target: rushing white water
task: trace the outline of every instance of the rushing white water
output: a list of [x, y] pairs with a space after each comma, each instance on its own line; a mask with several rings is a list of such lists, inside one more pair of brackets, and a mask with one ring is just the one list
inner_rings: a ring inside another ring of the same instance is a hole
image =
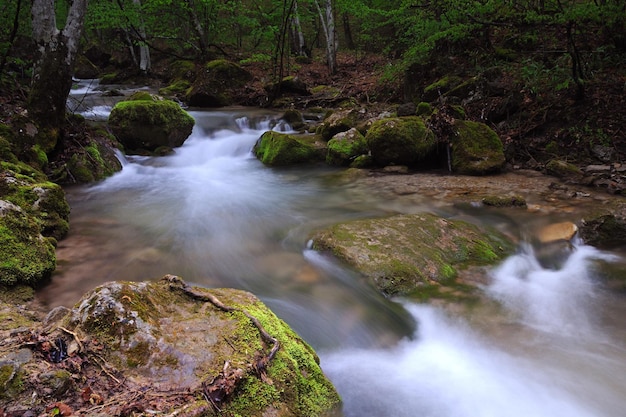
[[[322, 367], [337, 387], [344, 401], [343, 416], [368, 417], [434, 416], [441, 417], [561, 417], [610, 417], [623, 415], [626, 408], [626, 327], [619, 319], [606, 323], [606, 316], [621, 317], [622, 310], [595, 283], [595, 262], [613, 262], [613, 256], [579, 243], [560, 269], [543, 268], [528, 246], [493, 270], [484, 293], [503, 306], [497, 313], [469, 318], [450, 315], [440, 308], [385, 299], [364, 280], [329, 257], [305, 247], [309, 234], [315, 228], [354, 218], [378, 216], [389, 213], [390, 202], [378, 197], [373, 190], [334, 183], [332, 169], [317, 166], [283, 169], [266, 168], [250, 154], [255, 141], [267, 128], [288, 129], [263, 113], [232, 110], [218, 112], [191, 112], [197, 122], [191, 137], [171, 155], [164, 157], [128, 157], [121, 172], [94, 186], [68, 188], [68, 198], [72, 206], [72, 228], [67, 239], [59, 242], [58, 255], [61, 260], [58, 273], [42, 295], [49, 305], [71, 305], [80, 295], [102, 282], [113, 279], [143, 280], [173, 273], [199, 285], [236, 287], [253, 291], [320, 353]], [[416, 207], [393, 203], [394, 210], [415, 211]]]
[[[599, 322], [592, 326], [591, 306], [597, 298], [591, 278], [591, 265], [594, 259], [610, 257], [590, 247], [578, 246], [560, 271], [542, 269], [530, 251], [512, 257], [493, 273], [493, 282], [487, 291], [518, 314], [523, 323], [539, 329], [538, 333], [520, 327], [518, 337], [507, 336], [508, 342], [494, 339], [495, 335], [471, 329], [461, 318], [453, 319], [434, 307], [406, 303], [406, 307], [420, 324], [412, 340], [406, 340], [391, 349], [349, 349], [322, 355], [324, 368], [338, 388], [345, 401], [345, 417], [354, 416], [512, 417], [543, 416], [594, 417], [623, 415], [626, 402], [626, 352], [622, 341], [612, 341], [610, 336], [603, 333]], [[510, 352], [503, 350], [503, 345], [510, 347]]]

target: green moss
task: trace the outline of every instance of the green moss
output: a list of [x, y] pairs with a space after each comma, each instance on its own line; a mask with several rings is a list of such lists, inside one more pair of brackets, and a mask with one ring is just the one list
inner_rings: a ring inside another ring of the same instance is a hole
[[436, 148], [436, 140], [433, 132], [427, 129], [422, 119], [418, 116], [381, 119], [373, 123], [367, 132], [365, 138], [375, 163], [382, 166], [391, 165], [413, 165], [426, 159]]
[[125, 101], [158, 101], [158, 98], [146, 91], [137, 91], [132, 94], [132, 95], [128, 97]]
[[115, 82], [115, 81], [119, 79], [119, 74], [115, 72], [115, 73], [104, 74], [100, 79], [100, 83], [103, 84], [111, 84]]
[[34, 285], [43, 279], [49, 277], [56, 265], [54, 246], [47, 240], [41, 237], [39, 224], [32, 218], [21, 211], [9, 210], [0, 218], [0, 284], [11, 286], [20, 283]]
[[429, 116], [433, 113], [433, 109], [431, 105], [429, 103], [425, 102], [419, 102], [417, 106], [416, 114], [419, 116]]
[[187, 91], [191, 86], [190, 81], [178, 79], [166, 87], [159, 90], [159, 94], [168, 96], [181, 95], [185, 95]]
[[195, 122], [193, 118], [175, 102], [170, 100], [154, 101], [142, 100], [140, 101], [124, 101], [117, 103], [111, 112], [108, 123], [115, 135], [127, 150], [139, 150], [143, 149], [151, 151], [161, 146], [177, 147], [183, 144], [185, 139], [190, 135]]
[[355, 158], [368, 153], [367, 144], [363, 135], [355, 129], [352, 129], [344, 134], [337, 135], [328, 142], [328, 151], [326, 157], [326, 162], [331, 165], [346, 166], [350, 164]]
[[454, 126], [458, 132], [452, 144], [452, 167], [454, 171], [462, 174], [475, 175], [480, 175], [492, 173], [500, 171], [506, 162], [503, 149], [503, 145], [497, 134], [485, 124], [471, 121], [460, 120], [456, 120]]
[[258, 159], [266, 165], [275, 166], [283, 166], [300, 163], [308, 163], [320, 160], [320, 152], [314, 145], [316, 140], [314, 136], [305, 136], [285, 134], [273, 131], [269, 131], [264, 133], [255, 145], [253, 150]]
[[6, 365], [0, 366], [0, 398], [5, 399], [10, 399], [21, 393], [24, 389], [23, 372], [18, 369], [13, 365], [8, 364]]
[[[239, 395], [228, 405], [224, 411], [244, 416], [251, 416], [260, 415], [270, 405], [280, 400], [288, 404], [293, 404], [297, 408], [290, 410], [292, 415], [307, 417], [324, 415], [338, 406], [341, 400], [332, 385], [323, 374], [319, 366], [319, 359], [312, 348], [296, 335], [290, 327], [277, 317], [261, 301], [253, 304], [238, 305], [237, 307], [245, 310], [257, 319], [268, 333], [280, 341], [281, 347], [267, 370], [268, 377], [272, 380], [272, 384], [260, 384], [256, 381], [245, 381], [242, 387], [244, 393], [253, 395]], [[255, 340], [248, 340], [255, 349], [261, 347], [258, 330], [249, 327], [246, 331]], [[264, 346], [265, 351], [270, 347]]]
[[583, 175], [583, 173], [581, 169], [575, 165], [562, 160], [553, 159], [546, 164], [546, 170], [549, 175], [551, 175], [562, 178], [573, 177], [579, 177]]
[[442, 219], [426, 212], [414, 215], [399, 215], [384, 219], [359, 220], [336, 225], [314, 236], [314, 248], [318, 250], [330, 250], [339, 258], [345, 261], [373, 280], [376, 287], [386, 294], [409, 294], [430, 286], [453, 286], [459, 270], [475, 265], [491, 264], [510, 253], [513, 248], [511, 243], [500, 234], [490, 229], [481, 229], [472, 224], [456, 220]]
[[439, 96], [439, 94], [442, 94], [450, 90], [458, 85], [462, 82], [461, 78], [457, 76], [446, 76], [429, 85], [424, 88], [424, 97], [425, 101], [431, 101], [436, 100]]

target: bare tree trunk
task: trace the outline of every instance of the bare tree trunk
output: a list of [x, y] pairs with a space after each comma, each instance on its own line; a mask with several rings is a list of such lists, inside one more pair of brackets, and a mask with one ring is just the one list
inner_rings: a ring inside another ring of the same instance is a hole
[[[71, 4], [65, 25], [61, 30], [57, 29], [54, 6], [54, 0], [33, 0], [31, 12], [32, 16], [33, 38], [37, 47], [36, 58], [28, 104], [29, 112], [42, 128], [57, 129], [64, 125], [66, 109], [66, 101], [71, 88], [73, 71], [87, 7], [87, 0], [74, 0]], [[54, 148], [55, 143], [49, 143], [44, 148]], [[47, 151], [52, 149], [43, 149]]]
[[[137, 30], [140, 38], [139, 43], [139, 67], [142, 72], [146, 73], [150, 70], [151, 66], [150, 53], [148, 45], [145, 43], [146, 37], [145, 25], [142, 17], [140, 21], [140, 26]], [[134, 5], [136, 6], [138, 10], [141, 10], [141, 0], [133, 0]]]
[[307, 56], [304, 36], [300, 22], [297, 7], [297, 1], [294, 1], [292, 20], [291, 25], [292, 25], [294, 44], [294, 52], [299, 56]]
[[208, 44], [205, 30], [196, 12], [194, 7], [195, 5], [193, 0], [186, 0], [188, 7], [189, 11], [189, 15], [193, 23], [193, 26], [198, 37], [199, 46], [200, 52], [200, 56], [202, 59], [206, 59], [208, 55]]
[[331, 74], [335, 74], [337, 70], [336, 56], [337, 44], [334, 16], [332, 4], [332, 0], [324, 0], [325, 9], [323, 13], [318, 1], [319, 0], [315, 0], [315, 4], [317, 8], [325, 37], [326, 41], [326, 47], [327, 65]]

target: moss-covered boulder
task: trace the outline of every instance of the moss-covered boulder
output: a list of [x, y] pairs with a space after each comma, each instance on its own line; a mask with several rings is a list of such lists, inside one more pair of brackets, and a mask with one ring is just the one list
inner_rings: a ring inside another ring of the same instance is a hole
[[287, 134], [274, 131], [266, 131], [259, 139], [254, 146], [253, 151], [257, 158], [266, 165], [273, 166], [284, 166], [301, 163], [309, 163], [323, 161], [326, 154], [326, 146], [324, 142], [320, 140], [319, 136], [309, 135]]
[[186, 97], [186, 101], [190, 106], [199, 107], [221, 107], [231, 105], [235, 103], [241, 89], [252, 79], [252, 75], [246, 70], [237, 64], [223, 59], [207, 62], [197, 73], [195, 80], [187, 92]]
[[0, 349], [0, 363], [10, 364], [12, 377], [5, 378], [15, 389], [5, 395], [2, 403], [14, 410], [24, 406], [41, 416], [51, 404], [62, 403], [77, 414], [88, 413], [96, 404], [99, 415], [123, 415], [147, 413], [158, 405], [159, 415], [177, 415], [198, 416], [213, 415], [258, 417], [317, 416], [329, 415], [341, 404], [338, 394], [319, 366], [319, 359], [312, 348], [251, 293], [230, 289], [206, 289], [191, 287], [175, 276], [166, 276], [162, 281], [150, 283], [114, 282], [106, 284], [85, 295], [71, 310], [61, 309], [47, 318], [48, 333], [35, 328], [33, 334], [45, 334], [33, 343], [31, 354], [15, 361], [20, 345], [17, 339], [12, 352]]
[[63, 190], [59, 185], [49, 182], [43, 174], [22, 163], [2, 162], [0, 166], [0, 284], [5, 285], [27, 284], [34, 285], [49, 277], [56, 265], [56, 259], [54, 249], [56, 242], [67, 234], [69, 227], [68, 219], [70, 210]]
[[455, 120], [454, 127], [456, 134], [452, 141], [452, 150], [451, 154], [453, 171], [461, 174], [474, 175], [482, 175], [494, 173], [501, 171], [506, 161], [504, 156], [503, 145], [497, 134], [485, 124], [477, 122], [462, 120]]
[[350, 129], [350, 130], [336, 134], [328, 143], [328, 151], [326, 157], [326, 161], [329, 165], [340, 166], [347, 166], [354, 162], [355, 159], [362, 155], [366, 155], [368, 151], [367, 143], [364, 136], [355, 128]]
[[320, 125], [317, 130], [317, 133], [321, 135], [324, 140], [329, 141], [335, 134], [342, 132], [347, 131], [356, 126], [358, 117], [358, 113], [354, 110], [341, 110], [329, 114]]
[[154, 100], [143, 99], [139, 100], [122, 101], [116, 104], [109, 116], [108, 123], [113, 133], [128, 153], [132, 153], [146, 150], [152, 152], [158, 148], [165, 147], [174, 148], [182, 145], [192, 131], [194, 124], [194, 119], [174, 101], [168, 100]]
[[509, 240], [494, 230], [482, 229], [475, 225], [462, 221], [445, 219], [429, 213], [398, 215], [386, 218], [360, 220], [337, 224], [325, 230], [317, 232], [313, 237], [313, 247], [318, 250], [329, 251], [368, 277], [379, 290], [388, 295], [406, 295], [422, 298], [442, 293], [445, 287], [453, 288], [459, 284], [456, 279], [459, 271], [471, 266], [493, 264], [511, 252], [513, 248]]
[[49, 277], [56, 266], [55, 248], [52, 240], [45, 238], [41, 233], [41, 224], [34, 217], [29, 215], [18, 206], [8, 201], [0, 199], [0, 284], [10, 286], [18, 284], [35, 285], [42, 280]]
[[421, 118], [416, 116], [406, 117], [386, 118], [373, 122], [366, 134], [365, 138], [375, 164], [382, 166], [391, 165], [402, 165], [413, 166], [429, 158], [436, 149], [437, 143], [433, 132], [428, 129]]

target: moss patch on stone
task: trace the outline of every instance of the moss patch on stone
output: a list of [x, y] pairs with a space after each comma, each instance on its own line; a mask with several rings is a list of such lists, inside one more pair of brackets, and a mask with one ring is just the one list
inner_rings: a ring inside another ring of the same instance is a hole
[[129, 151], [144, 150], [153, 151], [161, 146], [180, 147], [191, 133], [195, 122], [193, 118], [176, 103], [170, 100], [155, 101], [149, 100], [136, 100], [118, 102], [111, 112], [108, 122], [114, 134], [123, 146]]
[[253, 151], [257, 158], [266, 165], [273, 166], [286, 166], [301, 163], [309, 163], [321, 161], [325, 156], [326, 150], [316, 136], [308, 135], [294, 135], [281, 133], [273, 131], [268, 131], [263, 134], [254, 146]]
[[[340, 404], [340, 397], [319, 367], [319, 359], [312, 348], [252, 294], [239, 290], [194, 288], [196, 294], [209, 294], [233, 310], [226, 311], [207, 301], [188, 296], [181, 288], [179, 279], [173, 281], [171, 277], [156, 283], [113, 282], [100, 287], [85, 296], [62, 321], [62, 325], [83, 337], [96, 338], [105, 348], [101, 356], [132, 384], [154, 388], [176, 386], [178, 390], [201, 390], [202, 382], [209, 383], [230, 369], [241, 369], [242, 380], [237, 383], [237, 390], [218, 404], [224, 415], [259, 417], [269, 415], [294, 416], [322, 416], [328, 414]], [[250, 317], [254, 317], [264, 330], [279, 341], [281, 347], [266, 368], [266, 376], [262, 377], [254, 371], [253, 365], [271, 349]]]
[[383, 166], [390, 165], [414, 165], [427, 159], [436, 148], [436, 140], [433, 132], [426, 128], [423, 120], [417, 116], [389, 118], [376, 121], [371, 125], [365, 137], [373, 159], [377, 165]]
[[510, 253], [513, 248], [511, 243], [502, 235], [494, 230], [480, 228], [473, 224], [457, 220], [448, 220], [429, 213], [422, 213], [411, 215], [398, 215], [387, 218], [362, 220], [338, 224], [313, 235], [314, 248], [318, 250], [330, 251], [371, 279], [378, 289], [388, 295], [413, 295], [425, 292], [432, 293], [432, 287], [458, 285], [455, 281], [459, 270], [474, 265], [485, 265], [492, 264]]
[[457, 133], [452, 143], [452, 170], [458, 173], [470, 175], [484, 175], [499, 172], [503, 167], [505, 163], [505, 159], [502, 142], [496, 133], [485, 124], [477, 122], [461, 120], [457, 120], [453, 123]]

